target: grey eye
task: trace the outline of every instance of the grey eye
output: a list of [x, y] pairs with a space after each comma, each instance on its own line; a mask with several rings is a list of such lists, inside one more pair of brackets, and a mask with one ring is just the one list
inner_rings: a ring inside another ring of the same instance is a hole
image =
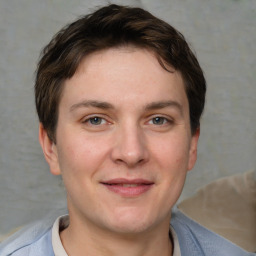
[[153, 124], [157, 125], [161, 125], [165, 123], [166, 123], [166, 118], [162, 117], [154, 117], [152, 120]]
[[94, 125], [98, 125], [102, 124], [103, 120], [102, 118], [98, 117], [93, 117], [89, 119], [90, 124]]

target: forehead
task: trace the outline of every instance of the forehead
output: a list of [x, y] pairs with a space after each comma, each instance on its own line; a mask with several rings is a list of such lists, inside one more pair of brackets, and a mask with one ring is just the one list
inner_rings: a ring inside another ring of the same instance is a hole
[[[156, 101], [161, 100], [165, 101], [174, 99], [180, 101], [181, 104], [187, 104], [187, 98], [181, 73], [169, 66], [167, 72], [160, 64], [154, 53], [148, 50], [130, 46], [128, 47], [112, 48], [92, 53], [82, 60], [76, 72], [71, 79], [65, 80], [64, 89], [61, 102], [74, 101], [78, 101], [84, 99], [94, 100], [113, 101], [120, 104], [136, 102], [136, 104], [143, 103], [148, 104], [148, 101]], [[121, 96], [122, 101], [119, 100]]]

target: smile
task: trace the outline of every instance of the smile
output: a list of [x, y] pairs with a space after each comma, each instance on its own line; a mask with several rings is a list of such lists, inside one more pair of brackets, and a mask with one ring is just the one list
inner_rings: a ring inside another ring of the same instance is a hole
[[114, 179], [105, 182], [101, 182], [102, 185], [110, 191], [115, 193], [124, 197], [137, 197], [147, 192], [148, 191], [153, 187], [154, 183], [150, 181], [146, 180], [137, 180], [118, 179]]

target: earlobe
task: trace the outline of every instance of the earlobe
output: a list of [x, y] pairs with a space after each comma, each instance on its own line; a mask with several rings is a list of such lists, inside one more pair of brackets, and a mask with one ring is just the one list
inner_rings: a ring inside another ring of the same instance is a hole
[[49, 165], [51, 173], [54, 175], [60, 175], [61, 173], [59, 166], [58, 155], [56, 145], [48, 136], [47, 132], [44, 128], [42, 124], [43, 123], [40, 123], [39, 128], [39, 141], [43, 151], [45, 159]]
[[197, 128], [196, 132], [192, 135], [191, 141], [189, 154], [188, 171], [192, 169], [194, 166], [196, 162], [197, 158], [197, 148], [200, 132], [200, 128]]

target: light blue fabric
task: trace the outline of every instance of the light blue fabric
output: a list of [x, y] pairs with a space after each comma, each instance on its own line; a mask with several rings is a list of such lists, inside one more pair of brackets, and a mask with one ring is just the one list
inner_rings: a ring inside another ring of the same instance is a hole
[[209, 230], [205, 228], [196, 222], [189, 218], [176, 208], [172, 213], [172, 217], [171, 224], [175, 231], [177, 235], [179, 242], [182, 256], [256, 256], [256, 253], [248, 252], [239, 247], [228, 240]]
[[[173, 211], [171, 224], [177, 235], [180, 244], [181, 256], [256, 256], [256, 253], [249, 253], [227, 240], [203, 227], [183, 214], [177, 208]], [[18, 232], [7, 240], [0, 244], [0, 256], [54, 256], [51, 239], [51, 231], [54, 220], [53, 219], [49, 219], [37, 223]]]
[[51, 239], [51, 230], [54, 222], [57, 217], [53, 215], [40, 221], [31, 224], [23, 228], [7, 239], [0, 244], [0, 256], [10, 256], [8, 255], [17, 256], [54, 256]]

